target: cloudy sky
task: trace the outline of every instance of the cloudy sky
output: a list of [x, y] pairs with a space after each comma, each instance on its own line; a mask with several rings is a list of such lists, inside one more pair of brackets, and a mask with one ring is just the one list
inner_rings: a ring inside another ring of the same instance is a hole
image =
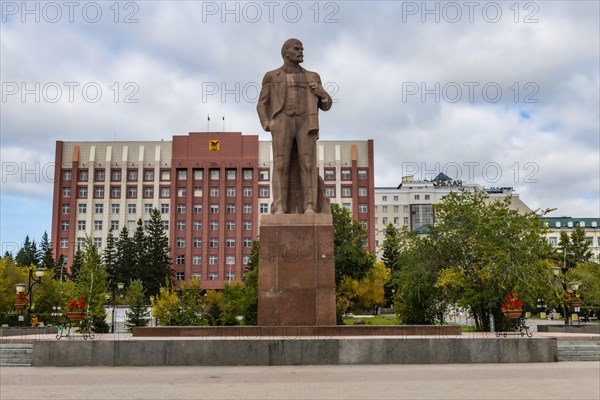
[[254, 2], [149, 1], [41, 2], [1, 1], [1, 154], [2, 170], [0, 214], [2, 252], [14, 250], [27, 234], [38, 242], [45, 229], [50, 233], [55, 140], [170, 140], [172, 135], [207, 130], [207, 114], [212, 117], [211, 131], [222, 130], [221, 116], [225, 116], [225, 130], [259, 135], [261, 140], [271, 139], [261, 129], [255, 110], [257, 91], [264, 73], [281, 65], [280, 46], [290, 36], [304, 41], [306, 69], [317, 71], [336, 103], [328, 113], [321, 115], [321, 139], [352, 140], [374, 139], [376, 186], [396, 186], [407, 173], [428, 180], [441, 171], [455, 178], [489, 187], [512, 186], [532, 209], [556, 208], [553, 216], [600, 217], [600, 164], [599, 1], [471, 2], [342, 1]]

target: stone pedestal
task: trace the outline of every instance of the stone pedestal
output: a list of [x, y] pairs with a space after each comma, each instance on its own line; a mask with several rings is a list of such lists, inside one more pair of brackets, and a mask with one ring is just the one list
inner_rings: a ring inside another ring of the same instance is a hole
[[330, 214], [305, 215], [301, 214], [262, 215], [260, 231], [260, 242], [258, 320], [258, 326], [311, 326], [336, 325], [335, 285], [335, 272], [332, 218]]

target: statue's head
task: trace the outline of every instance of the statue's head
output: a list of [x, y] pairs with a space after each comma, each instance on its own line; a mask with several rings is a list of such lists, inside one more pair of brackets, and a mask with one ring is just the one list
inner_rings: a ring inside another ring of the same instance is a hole
[[282, 47], [281, 52], [283, 59], [298, 64], [303, 62], [303, 46], [301, 41], [294, 38], [292, 38], [285, 41]]

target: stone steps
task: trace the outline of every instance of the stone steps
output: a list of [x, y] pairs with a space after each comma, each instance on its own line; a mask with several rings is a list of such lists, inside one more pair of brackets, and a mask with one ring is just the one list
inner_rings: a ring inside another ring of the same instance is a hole
[[559, 340], [557, 343], [557, 357], [558, 361], [600, 361], [600, 341], [593, 340], [571, 341], [563, 341]]
[[0, 366], [4, 367], [11, 366], [31, 366], [32, 360], [33, 344], [26, 344], [8, 343], [0, 344]]

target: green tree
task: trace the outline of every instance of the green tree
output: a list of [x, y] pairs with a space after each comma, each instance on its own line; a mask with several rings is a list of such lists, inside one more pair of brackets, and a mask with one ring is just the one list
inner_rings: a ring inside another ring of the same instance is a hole
[[596, 310], [600, 310], [600, 264], [588, 261], [586, 262], [581, 262], [574, 268], [567, 273], [567, 279], [570, 281], [579, 281], [580, 285], [578, 293], [581, 297], [583, 306], [582, 310], [587, 307], [592, 308]]
[[222, 319], [223, 315], [224, 303], [223, 296], [222, 292], [217, 291], [213, 290], [208, 290], [206, 298], [206, 305], [208, 309], [207, 314], [207, 321], [210, 326], [218, 326], [223, 325]]
[[592, 253], [587, 242], [585, 230], [578, 224], [577, 224], [569, 237], [569, 234], [563, 231], [560, 234], [559, 246], [558, 246], [555, 259], [557, 264], [561, 267], [563, 274], [565, 274], [571, 269], [576, 267], [580, 263], [590, 261], [592, 256]]
[[24, 269], [19, 267], [12, 259], [12, 257], [4, 256], [0, 261], [0, 322], [4, 323], [8, 323], [8, 314], [13, 311], [16, 296], [15, 285], [19, 283], [27, 282], [27, 274]]
[[222, 325], [239, 325], [240, 322], [237, 317], [243, 315], [244, 311], [243, 288], [240, 283], [237, 282], [232, 284], [226, 283], [222, 292], [223, 304], [224, 306], [222, 310], [223, 312], [221, 318]]
[[44, 267], [45, 269], [54, 271], [54, 275], [58, 275], [56, 273], [57, 264], [54, 259], [52, 245], [49, 240], [47, 232], [44, 232], [40, 244], [38, 259], [40, 260], [40, 265]]
[[439, 278], [436, 285], [443, 289], [447, 300], [457, 302], [459, 306], [468, 307], [473, 316], [478, 330], [489, 330], [490, 315], [494, 316], [496, 321], [500, 321], [500, 306], [507, 292], [517, 292], [520, 298], [524, 300], [526, 307], [534, 307], [537, 299], [552, 291], [552, 283], [548, 261], [552, 255], [552, 249], [546, 242], [540, 239], [546, 230], [539, 215], [533, 212], [521, 214], [509, 208], [511, 199], [508, 197], [501, 201], [489, 202], [487, 194], [482, 192], [468, 192], [464, 190], [448, 194], [436, 208], [437, 224], [431, 228], [429, 235], [432, 247], [430, 264], [434, 265], [439, 261]]
[[16, 263], [22, 267], [26, 267], [30, 265], [38, 266], [39, 262], [37, 246], [35, 241], [31, 241], [27, 234], [24, 244], [18, 252], [15, 258]]
[[84, 263], [84, 255], [83, 250], [79, 247], [78, 247], [75, 252], [73, 261], [70, 268], [70, 275], [72, 279], [77, 275], [79, 271], [82, 267]]
[[155, 208], [152, 212], [150, 220], [147, 229], [148, 234], [145, 243], [144, 265], [142, 273], [144, 284], [147, 289], [147, 295], [154, 295], [158, 293], [161, 285], [167, 278], [171, 279], [173, 272], [171, 265], [171, 260], [169, 255], [170, 249], [168, 239], [163, 224], [160, 211]]
[[126, 320], [126, 324], [130, 331], [132, 327], [140, 327], [149, 325], [150, 313], [148, 309], [148, 305], [145, 294], [145, 290], [141, 281], [142, 280], [133, 280], [129, 284], [125, 293], [125, 300], [129, 306], [129, 311], [125, 312]]
[[118, 264], [117, 251], [113, 234], [111, 229], [110, 229], [107, 236], [106, 246], [105, 247], [102, 254], [102, 262], [103, 262], [109, 277], [109, 286], [111, 290], [114, 290], [118, 281], [117, 280], [117, 270]]
[[[382, 261], [392, 276], [396, 276], [398, 273], [400, 262], [400, 238], [401, 236], [399, 231], [393, 224], [389, 223], [386, 227], [384, 234], [384, 240], [381, 248], [382, 250]], [[391, 303], [393, 300], [392, 292], [393, 286], [391, 278], [386, 285], [384, 294], [387, 304]]]
[[108, 275], [105, 267], [101, 261], [100, 255], [91, 238], [86, 236], [83, 251], [83, 265], [74, 277], [76, 283], [75, 290], [71, 299], [77, 298], [84, 295], [87, 303], [87, 318], [91, 320], [92, 328], [94, 332], [109, 332], [109, 327], [106, 321], [106, 313], [104, 307], [106, 300], [105, 296], [108, 291]]
[[147, 281], [144, 270], [146, 261], [149, 261], [147, 254], [147, 239], [146, 237], [142, 219], [140, 218], [137, 222], [137, 226], [130, 243], [132, 245], [134, 258], [132, 263], [129, 267], [129, 272], [130, 274], [128, 282], [134, 279], [142, 279], [147, 290], [148, 295], [156, 294], [149, 291], [151, 290], [147, 284]]
[[129, 236], [129, 232], [126, 227], [123, 227], [119, 235], [119, 239], [116, 245], [116, 257], [117, 261], [115, 273], [115, 281], [125, 283], [138, 278], [134, 273], [136, 261], [136, 257], [135, 250], [132, 239]]
[[260, 253], [260, 244], [258, 240], [253, 242], [252, 251], [246, 269], [246, 273], [243, 280], [244, 283], [243, 288], [243, 297], [244, 305], [243, 309], [244, 325], [257, 325], [258, 321], [258, 276]]

